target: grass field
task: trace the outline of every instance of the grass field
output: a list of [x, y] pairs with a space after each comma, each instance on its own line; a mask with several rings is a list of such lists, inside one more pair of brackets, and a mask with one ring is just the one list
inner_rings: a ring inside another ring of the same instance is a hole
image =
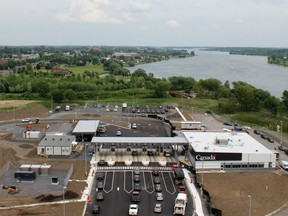
[[71, 71], [75, 74], [81, 74], [85, 72], [83, 71], [99, 72], [97, 73], [103, 74], [104, 72], [103, 66], [101, 65], [96, 65], [88, 64], [84, 66], [80, 66], [66, 67], [66, 68]]

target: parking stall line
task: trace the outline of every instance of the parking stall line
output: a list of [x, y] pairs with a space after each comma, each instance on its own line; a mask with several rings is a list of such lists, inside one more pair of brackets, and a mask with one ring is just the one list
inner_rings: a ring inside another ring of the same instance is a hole
[[106, 192], [105, 187], [106, 183], [106, 179], [105, 179], [103, 191], [108, 194], [109, 193], [113, 190], [114, 184], [114, 179], [115, 173], [113, 170], [112, 175], [112, 179], [111, 186], [110, 190], [107, 190]]
[[[132, 177], [133, 173], [130, 171], [124, 171], [124, 191], [128, 193], [128, 194], [132, 192], [133, 190], [134, 184], [133, 179], [133, 175]], [[131, 173], [132, 180], [131, 184], [132, 182], [132, 189], [130, 191], [126, 190], [126, 174], [128, 174], [128, 172]]]
[[174, 185], [173, 179], [172, 179], [170, 171], [169, 173], [164, 173], [167, 174], [168, 174], [170, 180], [172, 185], [173, 189], [172, 191], [169, 190], [167, 186], [165, 177], [164, 176], [163, 172], [161, 172], [162, 177], [165, 188], [168, 193], [172, 195], [176, 193], [176, 189]]
[[150, 181], [147, 185], [146, 183], [146, 180], [144, 172], [143, 173], [144, 181], [145, 183], [144, 188], [147, 193], [152, 194], [154, 191], [154, 187], [152, 174], [149, 170], [149, 172], [145, 172], [148, 176], [147, 175], [148, 179], [150, 176], [151, 181], [151, 183]]

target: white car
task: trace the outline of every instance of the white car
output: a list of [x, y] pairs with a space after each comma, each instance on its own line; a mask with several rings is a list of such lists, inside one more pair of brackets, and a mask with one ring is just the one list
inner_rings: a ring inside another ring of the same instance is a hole
[[244, 126], [242, 127], [246, 130], [251, 130], [251, 127], [249, 126]]
[[138, 205], [136, 204], [130, 204], [129, 209], [129, 216], [132, 216], [136, 215], [137, 216], [138, 214]]
[[133, 123], [131, 127], [133, 128], [131, 129], [137, 129], [137, 124], [135, 123]]
[[154, 208], [154, 212], [157, 213], [161, 213], [162, 211], [162, 204], [158, 203], [157, 203]]
[[119, 129], [116, 133], [117, 136], [121, 136], [122, 134], [120, 130]]
[[22, 119], [22, 122], [30, 122], [31, 121], [30, 118], [26, 118]]
[[163, 194], [161, 193], [156, 193], [156, 200], [159, 201], [163, 201]]

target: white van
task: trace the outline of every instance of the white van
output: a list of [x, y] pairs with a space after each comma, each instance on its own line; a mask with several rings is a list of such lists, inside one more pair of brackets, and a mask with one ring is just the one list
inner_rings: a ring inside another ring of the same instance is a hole
[[280, 168], [281, 166], [284, 170], [288, 170], [288, 162], [286, 161], [280, 161]]

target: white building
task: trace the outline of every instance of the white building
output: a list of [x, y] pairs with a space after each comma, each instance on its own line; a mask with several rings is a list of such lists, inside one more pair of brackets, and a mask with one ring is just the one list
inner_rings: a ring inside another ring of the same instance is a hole
[[72, 151], [72, 142], [75, 141], [75, 136], [70, 136], [61, 134], [57, 135], [53, 134], [55, 135], [46, 135], [41, 141], [38, 145], [37, 150], [37, 154], [39, 155], [43, 154], [50, 155], [70, 155]]
[[196, 171], [209, 170], [235, 170], [260, 169], [275, 168], [276, 164], [276, 154], [270, 150], [246, 133], [242, 132], [238, 133], [234, 132], [183, 132], [184, 135], [189, 143], [189, 149], [188, 156]]

